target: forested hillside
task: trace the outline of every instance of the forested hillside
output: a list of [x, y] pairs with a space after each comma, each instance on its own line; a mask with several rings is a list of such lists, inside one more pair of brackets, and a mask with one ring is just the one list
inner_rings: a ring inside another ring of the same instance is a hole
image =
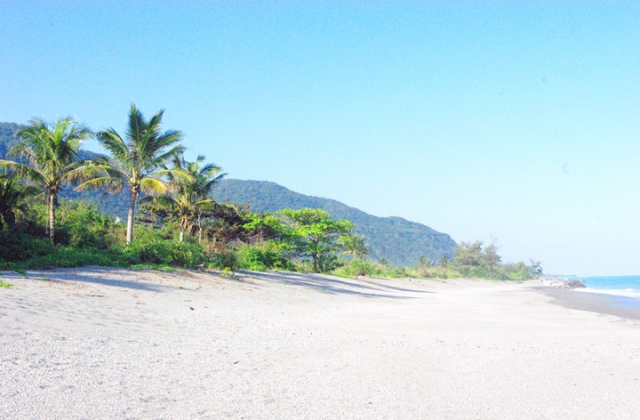
[[332, 199], [309, 196], [297, 193], [272, 182], [228, 179], [222, 181], [217, 187], [215, 194], [216, 200], [249, 205], [251, 210], [256, 212], [273, 211], [285, 208], [299, 209], [304, 208], [320, 208], [330, 213], [334, 218], [350, 220], [357, 225], [356, 232], [364, 235], [369, 245], [373, 258], [384, 258], [393, 264], [407, 266], [415, 265], [422, 255], [436, 262], [444, 255], [451, 259], [455, 242], [449, 235], [438, 232], [427, 226], [397, 217], [376, 217]]
[[16, 140], [14, 136], [15, 132], [21, 127], [19, 124], [13, 123], [0, 123], [0, 158], [4, 158], [11, 147], [15, 146]]

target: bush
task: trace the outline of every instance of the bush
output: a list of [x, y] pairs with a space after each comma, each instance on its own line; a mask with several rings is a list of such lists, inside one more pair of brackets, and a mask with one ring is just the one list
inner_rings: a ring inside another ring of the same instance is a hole
[[258, 245], [245, 245], [238, 248], [238, 261], [241, 268], [258, 271], [265, 271], [269, 269], [295, 270], [293, 264], [284, 257], [276, 244], [269, 242]]
[[31, 259], [31, 258], [49, 255], [55, 252], [56, 248], [46, 239], [32, 238], [25, 233], [4, 231], [0, 231], [0, 256], [0, 261], [13, 262]]
[[180, 243], [167, 241], [157, 241], [155, 242], [145, 243], [135, 242], [127, 248], [125, 252], [131, 254], [144, 263], [171, 265], [193, 268], [202, 265], [209, 260], [203, 248], [198, 243], [184, 242]]
[[88, 204], [80, 202], [66, 202], [58, 208], [56, 235], [57, 243], [72, 246], [78, 248], [88, 248], [107, 249], [115, 242], [115, 238], [110, 234], [113, 223], [111, 218], [99, 212], [96, 205], [92, 203]]
[[215, 252], [209, 256], [209, 261], [207, 265], [210, 268], [227, 269], [232, 271], [236, 271], [239, 267], [238, 259], [236, 254], [231, 251], [221, 251], [219, 252]]
[[[138, 242], [147, 243], [158, 241], [178, 241], [178, 230], [176, 225], [172, 223], [168, 223], [160, 227], [156, 227], [146, 224], [147, 225], [138, 223], [134, 225], [134, 243]], [[126, 221], [124, 225], [126, 228]]]
[[341, 267], [335, 271], [336, 274], [347, 277], [366, 276], [370, 276], [379, 275], [381, 270], [374, 262], [357, 258], [359, 259], [354, 259], [346, 263]]
[[74, 267], [90, 265], [111, 266], [120, 266], [124, 267], [140, 262], [135, 256], [129, 255], [118, 249], [104, 250], [93, 248], [76, 248], [69, 246], [64, 246], [52, 247], [48, 240], [38, 239], [30, 239], [32, 247], [23, 255], [28, 255], [27, 257], [0, 260], [0, 269], [18, 270], [47, 267]]

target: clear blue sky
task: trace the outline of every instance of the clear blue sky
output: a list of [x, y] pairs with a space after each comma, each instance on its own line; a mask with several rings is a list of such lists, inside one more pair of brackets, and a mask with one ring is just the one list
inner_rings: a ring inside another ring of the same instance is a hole
[[200, 153], [224, 168], [231, 178], [273, 181], [304, 194], [333, 198], [378, 216], [398, 215], [450, 234], [457, 241], [496, 240], [505, 262], [541, 260], [547, 273], [588, 275], [640, 273], [640, 3], [629, 1], [477, 1], [471, 2], [419, 1], [195, 1], [173, 2], [1, 0], [0, 13], [0, 121], [24, 123], [35, 116], [51, 120], [70, 115], [95, 130], [110, 127], [124, 133], [129, 105], [133, 102], [148, 116], [165, 107], [165, 128], [183, 130], [190, 160]]

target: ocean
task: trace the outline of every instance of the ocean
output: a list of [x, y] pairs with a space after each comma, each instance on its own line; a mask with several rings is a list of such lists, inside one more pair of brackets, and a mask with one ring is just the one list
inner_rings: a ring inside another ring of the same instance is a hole
[[580, 280], [587, 286], [588, 291], [592, 291], [598, 293], [610, 294], [614, 295], [640, 298], [640, 276], [600, 276], [598, 277], [576, 277]]
[[601, 276], [597, 277], [575, 277], [584, 283], [587, 289], [574, 289], [585, 292], [589, 292], [609, 295], [610, 297], [608, 304], [616, 306], [631, 308], [640, 308], [640, 276]]

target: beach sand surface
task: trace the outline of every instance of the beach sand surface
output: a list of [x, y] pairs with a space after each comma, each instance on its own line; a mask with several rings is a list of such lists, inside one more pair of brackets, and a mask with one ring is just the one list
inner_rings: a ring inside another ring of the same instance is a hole
[[25, 275], [3, 272], [0, 279], [14, 286], [0, 289], [0, 419], [514, 419], [640, 419], [640, 320], [557, 305], [532, 282], [522, 284], [473, 280], [349, 279], [318, 275], [273, 272], [237, 274], [234, 279], [211, 272], [134, 270], [87, 267], [29, 272]]

